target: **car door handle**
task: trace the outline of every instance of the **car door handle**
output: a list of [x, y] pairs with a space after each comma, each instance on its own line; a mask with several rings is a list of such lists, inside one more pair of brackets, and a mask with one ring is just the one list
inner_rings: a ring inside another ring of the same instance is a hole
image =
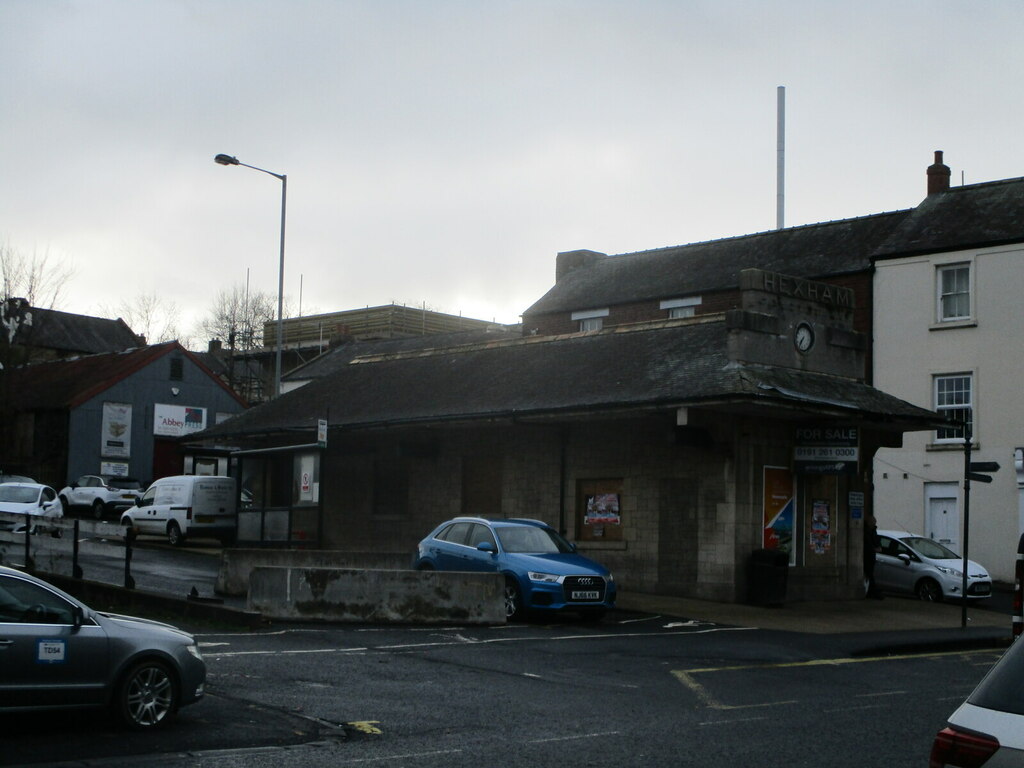
[[6, 639], [0, 639], [0, 650], [13, 645], [13, 641]]

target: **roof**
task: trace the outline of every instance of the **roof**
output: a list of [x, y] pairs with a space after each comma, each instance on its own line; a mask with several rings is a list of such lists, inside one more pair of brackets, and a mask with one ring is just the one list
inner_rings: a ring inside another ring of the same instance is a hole
[[517, 339], [522, 335], [517, 328], [498, 326], [484, 329], [420, 336], [360, 341], [353, 340], [338, 345], [307, 363], [290, 371], [283, 377], [283, 381], [306, 381], [336, 372], [357, 357], [364, 357], [369, 355], [392, 354], [498, 341], [513, 338]]
[[941, 193], [930, 195], [904, 218], [875, 252], [875, 258], [888, 258], [992, 246], [1024, 241], [1024, 177], [951, 188]]
[[724, 316], [712, 315], [701, 318], [622, 327], [596, 333], [521, 338], [513, 341], [351, 358], [335, 372], [193, 436], [198, 439], [253, 436], [294, 431], [315, 431], [318, 419], [326, 418], [331, 427], [352, 429], [479, 420], [624, 413], [641, 409], [720, 404], [791, 408], [891, 423], [912, 424], [920, 430], [934, 424], [938, 416], [856, 381], [786, 369], [729, 363]]
[[19, 410], [74, 408], [175, 350], [188, 357], [240, 403], [245, 404], [235, 393], [193, 355], [176, 341], [142, 347], [121, 352], [83, 356], [23, 366], [6, 372], [10, 382], [11, 404]]
[[22, 325], [16, 342], [29, 346], [57, 350], [67, 353], [94, 354], [121, 351], [139, 346], [139, 339], [122, 319], [109, 319], [68, 313], [50, 309], [31, 308], [32, 326]]
[[813, 279], [861, 272], [870, 269], [872, 255], [911, 212], [899, 211], [852, 219], [777, 230], [744, 236], [599, 258], [590, 266], [575, 269], [562, 276], [548, 292], [525, 312], [523, 316], [611, 306], [618, 304], [738, 288], [740, 270], [755, 268]]
[[738, 288], [740, 270], [753, 267], [809, 279], [825, 279], [869, 270], [876, 259], [1024, 242], [1024, 178], [1015, 178], [951, 188], [928, 196], [912, 209], [653, 250], [595, 258], [590, 265], [569, 271], [542, 297], [525, 312], [524, 316], [595, 308]]

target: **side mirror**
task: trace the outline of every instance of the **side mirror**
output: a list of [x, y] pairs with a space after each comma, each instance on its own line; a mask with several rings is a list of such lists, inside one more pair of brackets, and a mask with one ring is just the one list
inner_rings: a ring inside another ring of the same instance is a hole
[[490, 542], [485, 541], [478, 543], [477, 547], [476, 547], [478, 551], [486, 552], [492, 554], [496, 554], [497, 550], [494, 544]]
[[904, 564], [904, 565], [909, 566], [911, 562], [911, 556], [905, 553], [902, 553], [897, 556]]
[[74, 630], [77, 631], [84, 623], [84, 610], [79, 606], [75, 604], [72, 608], [72, 621]]

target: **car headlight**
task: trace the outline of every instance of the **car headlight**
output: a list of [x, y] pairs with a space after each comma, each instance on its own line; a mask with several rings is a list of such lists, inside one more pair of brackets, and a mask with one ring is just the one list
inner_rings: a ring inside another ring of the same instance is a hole
[[203, 661], [203, 657], [197, 644], [193, 643], [193, 644], [186, 646], [187, 651], [198, 660]]
[[528, 578], [532, 581], [544, 583], [559, 583], [559, 575], [537, 572], [528, 572]]
[[938, 570], [943, 573], [952, 576], [956, 578], [962, 578], [962, 571], [954, 568], [939, 566], [937, 566]]

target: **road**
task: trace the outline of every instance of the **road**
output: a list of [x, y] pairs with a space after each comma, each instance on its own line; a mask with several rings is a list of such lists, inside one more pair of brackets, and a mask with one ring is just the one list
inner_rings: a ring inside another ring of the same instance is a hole
[[127, 734], [99, 715], [6, 716], [0, 765], [137, 766], [144, 756], [146, 766], [439, 766], [589, 766], [670, 765], [845, 766], [925, 764], [934, 733], [997, 657], [994, 651], [912, 654], [867, 658], [842, 655], [829, 637], [751, 630], [617, 612], [600, 624], [516, 624], [503, 627], [354, 627], [284, 625], [255, 632], [199, 632], [209, 669], [208, 698], [184, 710], [163, 734]]

